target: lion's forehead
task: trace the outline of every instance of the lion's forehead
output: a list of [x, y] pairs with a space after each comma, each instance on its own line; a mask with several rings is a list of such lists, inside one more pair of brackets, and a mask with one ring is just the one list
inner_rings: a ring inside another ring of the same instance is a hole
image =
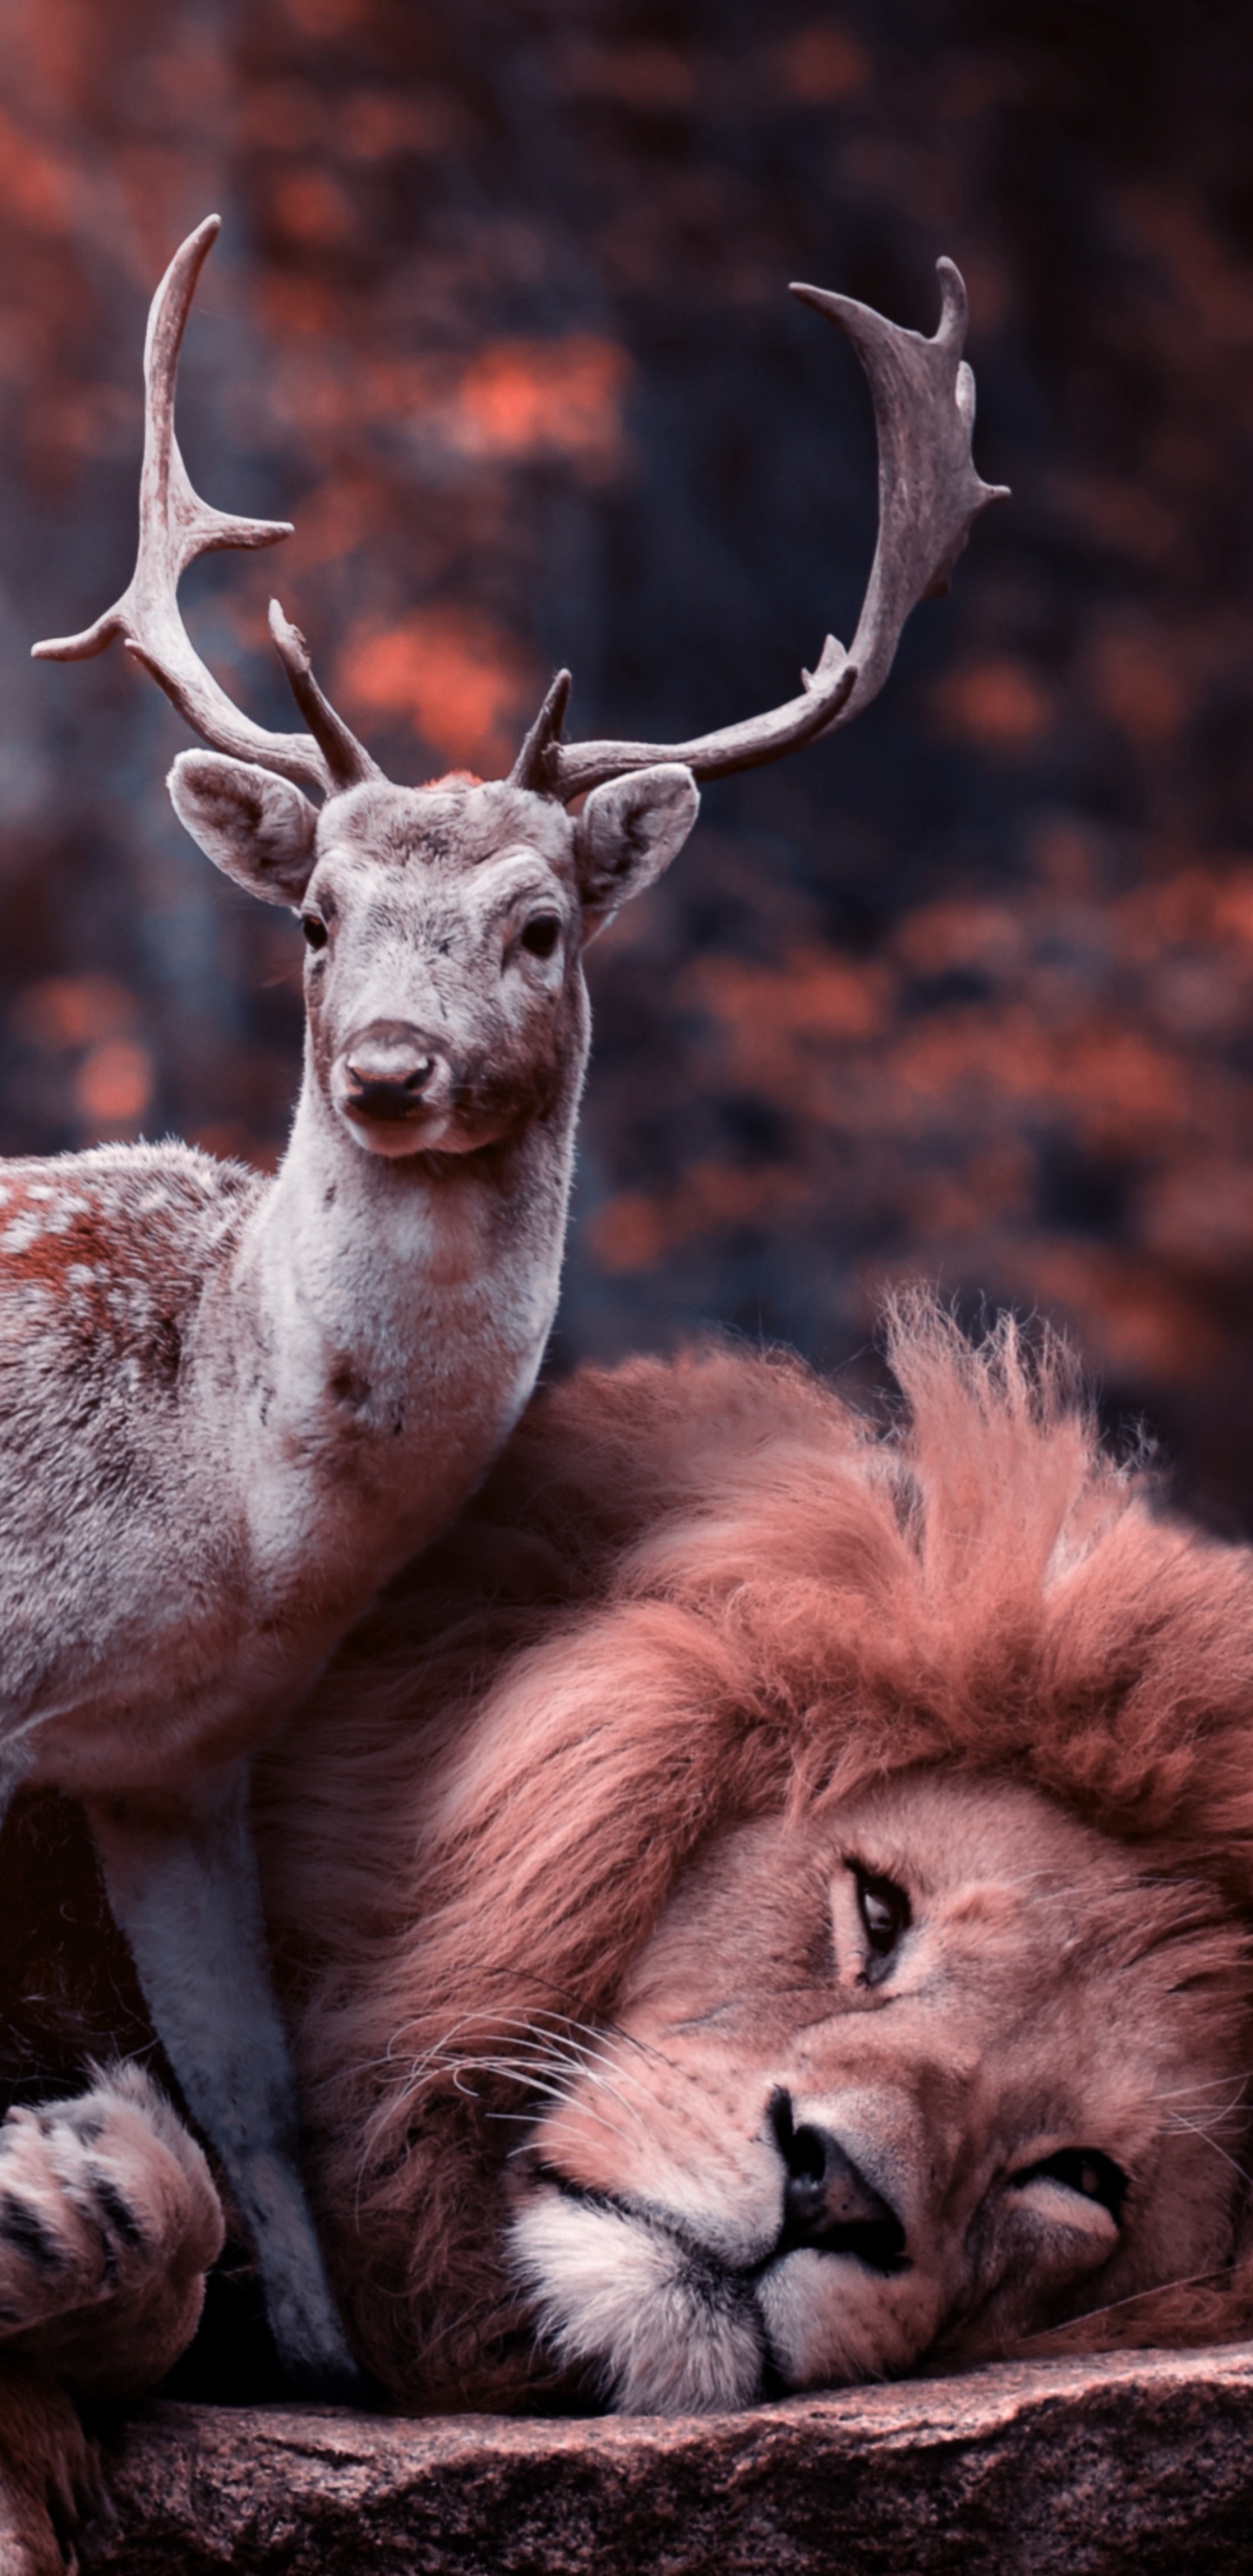
[[[892, 1996], [936, 1994], [941, 1983], [972, 2007], [979, 1996], [1038, 2008], [1049, 1995], [1106, 1994], [1111, 1970], [1144, 1960], [1151, 1976], [1173, 1977], [1172, 1966], [1155, 1967], [1164, 1942], [1218, 1924], [1218, 1898], [1200, 1904], [1192, 1880], [1172, 1887], [1153, 1866], [1025, 1784], [932, 1773], [910, 1774], [815, 1814], [755, 1819], [724, 1831], [686, 1874], [627, 1979], [620, 2009], [655, 2014], [671, 2002], [676, 2022], [717, 2010], [751, 2012], [756, 1998], [771, 2012], [786, 1991], [806, 2010], [839, 1973], [841, 1888], [860, 1874], [902, 1887], [911, 1913], [908, 1965]], [[853, 1983], [843, 2000], [870, 2024], [882, 2011], [883, 1994]]]

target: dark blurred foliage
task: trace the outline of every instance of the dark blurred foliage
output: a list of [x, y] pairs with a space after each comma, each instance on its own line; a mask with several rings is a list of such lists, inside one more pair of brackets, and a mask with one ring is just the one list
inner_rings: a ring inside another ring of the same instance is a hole
[[863, 1349], [883, 1282], [922, 1272], [954, 1294], [1041, 1307], [1072, 1326], [1116, 1415], [1146, 1411], [1218, 1518], [1253, 1516], [1253, 512], [1253, 33], [1246, 8], [1149, 0], [771, 0], [89, 0], [0, 0], [6, 79], [0, 121], [4, 747], [0, 754], [1, 1145], [31, 1151], [168, 1128], [224, 1150], [274, 1157], [297, 1079], [297, 930], [229, 891], [180, 833], [161, 790], [179, 725], [120, 653], [81, 667], [30, 666], [29, 641], [85, 624], [124, 584], [133, 542], [143, 307], [178, 237], [212, 205], [226, 217], [189, 333], [179, 420], [194, 477], [219, 505], [297, 520], [281, 556], [215, 558], [187, 583], [200, 644], [252, 713], [292, 723], [263, 644], [266, 591], [276, 585], [344, 710], [397, 778], [505, 763], [553, 665], [575, 668], [574, 729], [679, 737], [789, 696], [829, 627], [848, 639], [873, 545], [874, 449], [865, 389], [839, 336], [785, 295], [791, 276], [837, 286], [930, 330], [936, 254], [954, 254], [971, 287], [981, 469], [1015, 497], [979, 527], [950, 599], [917, 613], [883, 700], [853, 731], [774, 770], [708, 790], [700, 834], [662, 888], [627, 913], [593, 958], [597, 1034], [558, 1360], [661, 1342], [712, 1317], [846, 1365]]

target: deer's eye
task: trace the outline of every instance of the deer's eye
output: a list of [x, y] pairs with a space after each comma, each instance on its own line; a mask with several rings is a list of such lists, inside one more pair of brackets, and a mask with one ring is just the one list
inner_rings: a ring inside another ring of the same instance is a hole
[[329, 935], [327, 926], [317, 914], [307, 913], [301, 916], [303, 933], [308, 948], [313, 951], [320, 951], [326, 947]]
[[543, 913], [531, 919], [521, 933], [521, 946], [530, 954], [541, 960], [548, 960], [555, 951], [561, 932], [561, 920], [557, 914]]
[[869, 1872], [853, 1861], [850, 1865], [856, 1882], [858, 1909], [868, 1947], [876, 1958], [887, 1958], [893, 1951], [912, 1920], [909, 1900], [904, 1890], [888, 1878]]

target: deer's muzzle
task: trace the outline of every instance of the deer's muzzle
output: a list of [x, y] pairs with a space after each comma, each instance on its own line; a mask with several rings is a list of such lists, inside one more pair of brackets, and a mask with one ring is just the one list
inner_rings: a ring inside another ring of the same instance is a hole
[[426, 1096], [435, 1085], [439, 1059], [427, 1040], [418, 1032], [399, 1024], [379, 1022], [356, 1037], [343, 1054], [343, 1103], [352, 1116], [389, 1121], [409, 1119], [428, 1108]]
[[333, 1101], [360, 1144], [373, 1152], [392, 1159], [428, 1150], [466, 1154], [501, 1133], [501, 1117], [476, 1113], [448, 1057], [426, 1033], [406, 1023], [376, 1022], [350, 1039], [337, 1058], [331, 1078]]

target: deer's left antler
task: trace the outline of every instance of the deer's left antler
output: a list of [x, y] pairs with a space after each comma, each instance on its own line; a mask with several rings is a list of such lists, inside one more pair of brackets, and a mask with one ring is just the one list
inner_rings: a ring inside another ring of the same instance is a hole
[[675, 746], [606, 740], [567, 744], [560, 740], [570, 675], [559, 673], [515, 764], [514, 780], [567, 801], [603, 781], [661, 762], [683, 762], [700, 781], [767, 763], [853, 719], [877, 694], [888, 675], [906, 618], [919, 600], [943, 593], [976, 518], [1008, 491], [981, 481], [970, 454], [976, 402], [973, 373], [962, 357], [968, 314], [965, 285], [955, 264], [944, 257], [937, 263], [942, 302], [939, 326], [931, 339], [889, 322], [871, 308], [826, 290], [798, 284], [791, 291], [833, 319], [851, 340], [869, 379], [879, 443], [879, 534], [866, 597], [850, 649], [828, 636], [813, 673], [803, 673], [803, 695], [767, 713]]

